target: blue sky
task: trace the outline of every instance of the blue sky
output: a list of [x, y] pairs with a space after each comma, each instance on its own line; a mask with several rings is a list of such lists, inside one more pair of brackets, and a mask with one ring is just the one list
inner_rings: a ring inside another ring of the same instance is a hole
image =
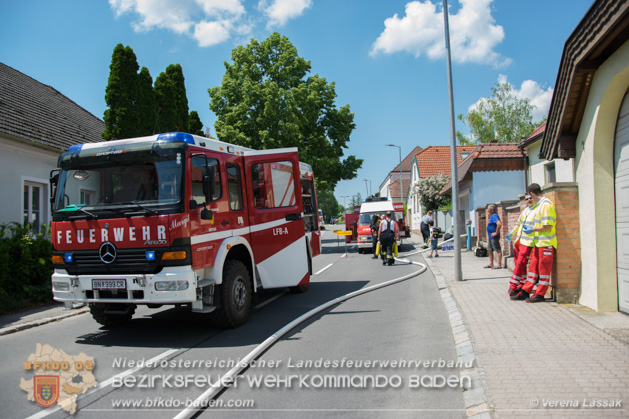
[[[190, 110], [196, 110], [213, 135], [216, 116], [210, 111], [207, 89], [219, 85], [234, 46], [247, 44], [252, 37], [261, 41], [274, 31], [288, 37], [298, 50], [300, 56], [311, 61], [313, 73], [336, 83], [337, 106], [349, 104], [356, 124], [346, 155], [352, 154], [365, 160], [355, 179], [338, 183], [335, 195], [342, 205], [344, 196], [367, 193], [366, 178], [374, 193], [399, 160], [398, 149], [384, 146], [389, 143], [401, 146], [403, 158], [416, 146], [450, 145], [450, 137], [446, 66], [444, 51], [442, 1], [357, 0], [21, 0], [4, 2], [0, 30], [0, 61], [56, 89], [101, 119], [106, 108], [104, 96], [113, 49], [117, 43], [132, 47], [140, 65], [148, 68], [154, 80], [170, 64], [182, 64]], [[536, 120], [547, 114], [565, 41], [592, 4], [592, 0], [449, 0], [452, 51], [455, 114], [466, 113], [478, 100], [491, 94], [491, 87], [499, 80], [510, 82], [517, 94], [530, 99], [537, 105]]]

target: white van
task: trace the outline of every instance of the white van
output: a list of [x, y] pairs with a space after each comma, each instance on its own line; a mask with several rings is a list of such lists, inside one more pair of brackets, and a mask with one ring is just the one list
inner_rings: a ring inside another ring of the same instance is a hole
[[359, 253], [363, 253], [366, 249], [369, 253], [373, 247], [371, 227], [370, 228], [374, 214], [380, 217], [384, 214], [389, 211], [392, 213], [392, 219], [397, 220], [392, 202], [385, 197], [383, 198], [369, 198], [361, 205], [359, 218], [357, 227], [358, 241], [357, 239]]

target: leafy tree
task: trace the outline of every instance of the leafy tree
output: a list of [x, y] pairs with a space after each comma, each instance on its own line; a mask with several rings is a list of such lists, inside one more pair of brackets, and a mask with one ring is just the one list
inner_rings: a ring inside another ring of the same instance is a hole
[[456, 133], [459, 144], [475, 144], [488, 142], [494, 140], [501, 142], [518, 142], [530, 135], [539, 124], [533, 123], [532, 111], [534, 107], [527, 98], [521, 99], [513, 95], [511, 83], [505, 82], [495, 84], [492, 88], [492, 94], [490, 98], [482, 99], [475, 108], [465, 116], [461, 114], [457, 117], [468, 126], [471, 132], [470, 136], [464, 136], [460, 131]]
[[354, 208], [355, 206], [359, 206], [361, 205], [363, 201], [362, 197], [360, 193], [357, 193], [351, 197], [351, 201], [347, 209], [348, 212], [354, 212]]
[[319, 207], [322, 211], [324, 219], [328, 221], [330, 217], [333, 217], [338, 215], [343, 211], [339, 211], [339, 204], [337, 200], [334, 196], [333, 192], [329, 191], [323, 191], [321, 192], [317, 191], [317, 199]]
[[188, 127], [187, 132], [196, 135], [205, 136], [203, 129], [203, 125], [197, 112], [198, 111], [191, 111], [188, 118]]
[[430, 210], [436, 210], [441, 207], [447, 205], [450, 201], [450, 196], [443, 196], [439, 193], [447, 183], [449, 176], [445, 176], [441, 174], [419, 179], [413, 186], [413, 193], [419, 195], [420, 199], [420, 203], [423, 207], [424, 213]]
[[105, 140], [133, 137], [138, 133], [139, 116], [136, 104], [138, 100], [138, 78], [137, 74], [139, 67], [136, 56], [131, 47], [118, 44], [113, 51], [109, 77], [105, 93], [106, 104], [109, 108], [104, 113], [105, 131], [101, 134]]
[[351, 155], [342, 160], [351, 133], [355, 127], [354, 116], [347, 105], [337, 109], [335, 102], [335, 85], [316, 75], [306, 77], [311, 69], [310, 62], [297, 55], [297, 50], [287, 38], [274, 33], [261, 43], [252, 39], [249, 45], [236, 47], [232, 52], [233, 64], [225, 63], [226, 70], [221, 85], [207, 90], [211, 98], [210, 109], [218, 116], [214, 127], [220, 140], [256, 149], [265, 149], [283, 147], [299, 147], [300, 159], [310, 164], [315, 172], [318, 192], [331, 191], [340, 180], [354, 178], [363, 161]]
[[185, 86], [185, 81], [181, 65], [177, 64], [171, 64], [156, 78], [154, 87], [156, 100], [159, 114], [156, 133], [172, 132], [177, 131], [186, 131], [188, 128], [188, 103]]
[[138, 76], [138, 100], [137, 104], [139, 117], [139, 131], [136, 135], [145, 136], [152, 135], [155, 131], [156, 127], [157, 109], [154, 90], [153, 89], [153, 80], [148, 69], [146, 67], [142, 67]]

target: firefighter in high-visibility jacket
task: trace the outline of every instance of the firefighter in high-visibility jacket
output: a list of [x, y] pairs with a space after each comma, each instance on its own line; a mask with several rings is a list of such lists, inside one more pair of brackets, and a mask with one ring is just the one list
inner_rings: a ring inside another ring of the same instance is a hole
[[523, 231], [525, 226], [533, 226], [536, 206], [533, 202], [529, 193], [525, 193], [524, 199], [527, 206], [523, 210], [520, 215], [513, 230], [507, 235], [507, 239], [513, 243], [514, 253], [514, 269], [511, 278], [508, 293], [514, 301], [522, 288], [526, 280], [527, 268], [531, 253], [534, 247], [535, 239], [534, 233], [527, 234]]
[[[552, 266], [557, 245], [556, 231], [555, 227], [556, 223], [556, 213], [554, 205], [548, 198], [544, 197], [539, 184], [533, 183], [526, 189], [532, 199], [533, 203], [538, 205], [534, 211], [534, 226], [523, 226], [523, 231], [528, 234], [534, 233], [535, 237], [535, 246], [532, 252], [528, 275], [526, 280], [521, 290], [517, 295], [516, 299], [523, 300], [530, 303], [543, 302], [547, 290], [550, 284]], [[535, 293], [531, 295], [534, 286], [536, 282], [538, 283]]]

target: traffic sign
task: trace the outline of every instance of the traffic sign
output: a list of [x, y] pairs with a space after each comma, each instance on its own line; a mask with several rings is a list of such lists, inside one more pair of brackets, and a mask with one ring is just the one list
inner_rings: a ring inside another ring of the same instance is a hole
[[337, 235], [345, 236], [350, 235], [354, 234], [353, 233], [352, 231], [337, 231]]

